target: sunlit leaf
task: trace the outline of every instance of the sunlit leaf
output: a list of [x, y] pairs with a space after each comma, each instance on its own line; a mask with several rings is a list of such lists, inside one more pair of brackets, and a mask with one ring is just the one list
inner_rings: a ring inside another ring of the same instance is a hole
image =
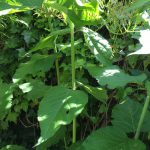
[[43, 2], [43, 0], [31, 0], [33, 1], [27, 0], [1, 0], [0, 5], [0, 16], [14, 13], [19, 12], [26, 11], [31, 9], [36, 8], [41, 6]]
[[46, 141], [37, 146], [36, 145], [36, 150], [44, 150], [45, 148], [45, 150], [49, 147], [55, 144], [57, 144], [60, 139], [64, 139], [65, 133], [66, 133], [66, 129], [65, 126], [62, 126], [55, 134], [54, 136], [50, 138]]
[[111, 63], [112, 56], [113, 56], [111, 47], [106, 39], [105, 40], [102, 36], [95, 32], [90, 29], [84, 27], [82, 30], [84, 34], [86, 42], [88, 46], [94, 55], [95, 55], [96, 59], [105, 65], [110, 65]]
[[128, 56], [133, 55], [145, 55], [150, 54], [150, 45], [149, 40], [150, 34], [150, 30], [149, 29], [147, 30], [141, 30], [140, 33], [141, 36], [140, 36], [139, 40], [142, 46], [140, 49], [134, 52], [129, 54]]
[[45, 72], [52, 68], [54, 61], [56, 57], [56, 55], [44, 55], [36, 54], [32, 56], [31, 60], [30, 60], [25, 63], [21, 63], [18, 69], [17, 69], [15, 74], [13, 78], [13, 82], [16, 83], [25, 78], [26, 75], [32, 75], [34, 76], [38, 74], [36, 73], [42, 72], [40, 71]]
[[11, 101], [13, 97], [12, 88], [11, 90], [11, 85], [9, 84], [2, 83], [0, 79], [0, 119], [1, 121], [11, 107], [12, 106], [12, 102]]
[[59, 11], [64, 13], [76, 26], [82, 26], [87, 25], [98, 24], [100, 19], [100, 14], [99, 16], [100, 11], [99, 8], [99, 4], [97, 0], [94, 0], [90, 2], [82, 3], [82, 5], [78, 4], [80, 3], [75, 0], [69, 1], [64, 0], [62, 1], [52, 0], [54, 1], [47, 2], [46, 5], [48, 5], [53, 8]]
[[55, 86], [57, 87], [53, 87], [48, 90], [47, 93], [42, 100], [39, 106], [38, 115], [38, 119], [40, 124], [41, 132], [41, 136], [38, 141], [38, 145], [43, 142], [44, 142], [55, 134], [58, 129], [63, 125], [66, 125], [70, 123], [74, 118], [76, 116], [80, 114], [84, 108], [84, 107], [87, 102], [88, 98], [86, 94], [84, 92], [80, 91], [74, 91], [63, 87]]
[[49, 88], [48, 86], [47, 86], [42, 82], [38, 80], [31, 80], [30, 82], [24, 83], [19, 85], [19, 88], [24, 92], [22, 93], [26, 93], [26, 96], [28, 100], [35, 100], [44, 96], [44, 95], [47, 91]]
[[117, 66], [100, 67], [98, 66], [91, 66], [87, 67], [88, 70], [91, 75], [97, 80], [100, 85], [105, 86], [106, 86], [107, 84], [108, 88], [112, 89], [120, 87], [124, 87], [126, 84], [131, 83], [141, 83], [146, 79], [146, 75], [144, 74], [143, 74], [136, 76], [132, 76], [126, 73]]

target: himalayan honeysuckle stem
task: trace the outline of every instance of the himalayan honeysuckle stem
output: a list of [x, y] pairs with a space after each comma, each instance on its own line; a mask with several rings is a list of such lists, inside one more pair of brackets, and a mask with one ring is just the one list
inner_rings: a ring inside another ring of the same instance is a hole
[[[70, 26], [71, 40], [71, 58], [72, 72], [72, 89], [75, 90], [76, 90], [76, 86], [75, 75], [75, 55], [74, 40], [74, 25], [70, 20]], [[76, 118], [74, 118], [73, 121], [73, 132], [72, 139], [72, 143], [76, 143]]]
[[[60, 83], [60, 78], [59, 65], [59, 58], [56, 58], [55, 63], [56, 70], [57, 78], [57, 85], [61, 84]], [[55, 42], [55, 50], [54, 48], [56, 55], [57, 53], [57, 51], [56, 42], [57, 36], [54, 42]]]
[[141, 128], [143, 124], [146, 113], [149, 105], [150, 99], [149, 94], [146, 98], [146, 100], [142, 111], [138, 125], [135, 135], [135, 137], [133, 138], [138, 139], [140, 134]]

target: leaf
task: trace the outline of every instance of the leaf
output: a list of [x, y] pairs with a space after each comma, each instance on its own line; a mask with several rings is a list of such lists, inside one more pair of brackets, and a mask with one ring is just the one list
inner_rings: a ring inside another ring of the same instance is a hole
[[10, 84], [2, 83], [0, 80], [0, 90], [1, 88], [0, 93], [0, 120], [2, 120], [5, 116], [9, 109], [11, 108], [12, 104], [11, 99], [12, 101], [13, 96], [11, 86]]
[[142, 47], [138, 50], [132, 53], [128, 54], [128, 56], [133, 55], [145, 55], [150, 54], [150, 47], [149, 40], [150, 34], [150, 30], [149, 29], [147, 30], [141, 30], [140, 32], [141, 38], [140, 36], [139, 40], [142, 45]]
[[44, 55], [36, 54], [32, 56], [31, 60], [29, 60], [29, 61], [25, 63], [21, 63], [19, 67], [16, 71], [15, 75], [13, 77], [13, 82], [16, 83], [25, 78], [27, 74], [28, 75], [34, 75], [34, 76], [38, 74], [40, 72], [45, 72], [52, 68], [54, 61], [56, 57], [56, 55]]
[[29, 100], [35, 100], [44, 96], [44, 95], [47, 91], [49, 88], [48, 86], [47, 86], [42, 82], [38, 80], [31, 80], [30, 82], [24, 83], [19, 85], [19, 88], [24, 92], [22, 93], [26, 93], [26, 98]]
[[83, 2], [80, 6], [79, 3], [75, 2], [73, 6], [74, 7], [73, 9], [69, 9], [67, 15], [73, 23], [77, 26], [93, 25], [95, 25], [99, 23], [100, 19], [100, 15], [99, 4], [97, 0], [93, 0], [92, 2], [84, 3]]
[[62, 126], [56, 133], [53, 137], [50, 138], [45, 142], [41, 144], [36, 147], [36, 150], [47, 150], [47, 148], [53, 145], [58, 143], [60, 141], [58, 140], [64, 139], [65, 133], [66, 133], [66, 129], [65, 126]]
[[132, 76], [128, 74], [127, 74], [117, 66], [113, 65], [114, 66], [103, 67], [95, 66], [91, 66], [87, 67], [87, 68], [89, 72], [93, 77], [97, 79], [98, 83], [103, 86], [107, 85], [108, 87], [108, 88], [112, 89], [120, 87], [124, 87], [126, 84], [131, 83], [141, 83], [147, 78], [145, 74], [143, 74], [136, 76]]
[[96, 131], [95, 131], [90, 135], [88, 137], [81, 145], [80, 148], [74, 149], [77, 150], [136, 150], [146, 150], [146, 148], [144, 144], [141, 141], [137, 140], [133, 140], [127, 137], [127, 135], [122, 131], [116, 128], [112, 127], [105, 127], [107, 128], [102, 128]]
[[88, 93], [92, 95], [98, 100], [104, 103], [106, 103], [106, 102], [108, 98], [107, 91], [104, 89], [98, 87], [94, 87], [87, 85], [84, 84], [80, 82], [77, 83], [84, 88]]
[[8, 121], [12, 122], [17, 123], [17, 119], [18, 115], [16, 112], [9, 112], [7, 116], [6, 122], [7, 121]]
[[82, 30], [84, 34], [85, 39], [88, 46], [92, 52], [95, 56], [97, 60], [101, 62], [102, 64], [107, 65], [107, 66], [111, 64], [111, 60], [113, 55], [111, 47], [106, 39], [105, 40], [102, 36], [95, 32], [90, 29], [84, 27], [83, 29], [82, 27]]
[[27, 149], [21, 146], [17, 145], [8, 145], [0, 149], [1, 150], [27, 150]]
[[8, 1], [4, 0], [1, 0], [0, 5], [0, 16], [14, 13], [19, 12], [26, 11], [31, 9], [36, 8], [41, 6], [43, 2], [43, 0], [31, 0], [33, 1], [29, 0], [25, 0], [27, 1], [21, 0], [6, 0]]
[[34, 52], [42, 49], [49, 48], [54, 48], [54, 40], [56, 36], [60, 35], [64, 35], [70, 32], [70, 29], [66, 28], [67, 29], [58, 30], [51, 33], [51, 34], [39, 41], [39, 43], [37, 43], [37, 45], [33, 48], [29, 51], [31, 52]]
[[[119, 104], [114, 107], [112, 112], [112, 116], [113, 120], [112, 119], [112, 124], [116, 127], [123, 130], [123, 131], [128, 133], [131, 132], [135, 132], [137, 128], [138, 124], [141, 114], [143, 106], [139, 103], [135, 101], [131, 100], [126, 100]], [[150, 131], [150, 112], [148, 111], [145, 117], [143, 125], [142, 124], [141, 132], [145, 132]]]
[[149, 6], [149, 8], [150, 8], [149, 4], [150, 6], [150, 0], [137, 0], [126, 10], [130, 11], [136, 9], [138, 9], [144, 6]]
[[[56, 45], [58, 48], [59, 49], [64, 52], [65, 50], [65, 54], [66, 53], [65, 49], [66, 50], [70, 51], [67, 53], [71, 54], [70, 53], [71, 44], [69, 44], [71, 43], [67, 44], [61, 43], [63, 44], [56, 44]], [[74, 41], [74, 46], [76, 47], [81, 43], [83, 42], [82, 39], [78, 39], [77, 41]]]
[[97, 0], [93, 0], [92, 2], [82, 3], [82, 5], [79, 5], [76, 0], [68, 1], [57, 1], [56, 0], [52, 1], [46, 2], [46, 6], [48, 6], [59, 11], [64, 13], [75, 25], [81, 27], [81, 26], [90, 25], [94, 24], [94, 25], [99, 23], [100, 19], [100, 17], [99, 12], [100, 14], [99, 8], [99, 4]]
[[38, 115], [38, 120], [40, 124], [41, 132], [41, 136], [38, 141], [38, 145], [44, 142], [55, 134], [57, 130], [62, 126], [60, 125], [66, 125], [70, 123], [75, 117], [76, 116], [80, 114], [84, 108], [85, 104], [87, 103], [88, 99], [87, 95], [84, 92], [80, 91], [74, 91], [63, 87], [55, 86], [57, 87], [53, 87], [48, 90], [47, 93], [42, 100], [39, 106]]

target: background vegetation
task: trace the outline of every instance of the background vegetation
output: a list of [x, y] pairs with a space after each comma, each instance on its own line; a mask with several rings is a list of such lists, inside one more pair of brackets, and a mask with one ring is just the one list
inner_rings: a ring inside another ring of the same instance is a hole
[[30, 150], [34, 149], [39, 150], [139, 150], [150, 150], [150, 112], [149, 108], [150, 84], [149, 80], [150, 76], [150, 49], [149, 45], [150, 31], [150, 0], [74, 0], [70, 1], [64, 0], [31, 0], [1, 0], [0, 5], [0, 146], [1, 150]]

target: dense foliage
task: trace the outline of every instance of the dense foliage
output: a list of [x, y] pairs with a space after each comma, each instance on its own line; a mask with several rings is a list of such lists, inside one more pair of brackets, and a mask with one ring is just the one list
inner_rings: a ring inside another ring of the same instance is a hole
[[149, 105], [150, 97], [150, 49], [149, 45], [150, 31], [150, 0], [63, 0], [1, 0], [0, 3], [0, 150], [29, 150], [33, 149], [40, 150], [142, 150], [150, 149], [149, 143], [150, 141], [150, 109]]

